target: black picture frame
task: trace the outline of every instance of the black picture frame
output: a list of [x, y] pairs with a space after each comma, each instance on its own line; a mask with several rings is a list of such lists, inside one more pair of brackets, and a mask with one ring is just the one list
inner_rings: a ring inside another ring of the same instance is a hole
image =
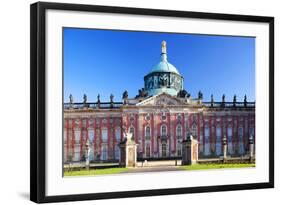
[[[192, 193], [226, 191], [251, 189], [270, 188], [274, 188], [274, 17], [257, 16], [225, 14], [181, 11], [135, 8], [117, 7], [90, 5], [75, 4], [55, 3], [40, 2], [30, 5], [30, 200], [39, 203], [84, 200], [91, 200], [117, 198], [149, 196]], [[269, 182], [229, 185], [209, 186], [186, 188], [178, 188], [151, 190], [130, 191], [120, 192], [98, 193], [51, 196], [46, 196], [46, 178], [45, 180], [46, 173], [45, 156], [46, 146], [46, 129], [45, 125], [46, 107], [46, 101], [45, 92], [46, 88], [45, 75], [46, 74], [45, 43], [46, 9], [74, 11], [98, 12], [107, 13], [114, 13], [159, 16], [204, 19], [208, 19], [251, 22], [261, 22], [269, 24], [269, 118]]]

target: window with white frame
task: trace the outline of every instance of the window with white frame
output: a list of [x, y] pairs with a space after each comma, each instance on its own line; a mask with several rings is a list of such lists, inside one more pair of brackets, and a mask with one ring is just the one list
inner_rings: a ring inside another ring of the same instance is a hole
[[179, 123], [179, 125], [177, 125], [176, 132], [177, 139], [178, 138], [182, 138], [182, 127]]
[[216, 139], [217, 143], [220, 142], [221, 142], [221, 127], [217, 126], [216, 129]]
[[244, 154], [244, 150], [243, 135], [244, 134], [243, 131], [244, 133], [243, 127], [239, 127], [238, 130], [239, 145], [239, 154]]
[[227, 130], [228, 144], [228, 152], [229, 154], [233, 154], [232, 138], [233, 137], [232, 133], [233, 131], [232, 127], [228, 127]]
[[75, 136], [75, 143], [78, 144], [80, 143], [80, 137], [81, 131], [79, 130], [75, 130], [75, 134], [74, 132]]
[[209, 143], [210, 131], [209, 126], [205, 126], [204, 131], [205, 139], [205, 143]]
[[145, 129], [145, 135], [146, 139], [150, 139], [151, 133], [151, 131], [150, 126], [146, 126]]
[[105, 142], [108, 140], [108, 129], [106, 128], [102, 128], [102, 141]]
[[228, 127], [227, 130], [228, 142], [232, 142], [232, 127]]
[[249, 138], [251, 135], [254, 139], [255, 131], [254, 127], [250, 127], [249, 130]]
[[120, 127], [116, 127], [115, 132], [115, 137], [117, 142], [120, 142], [121, 138], [121, 131]]
[[118, 145], [115, 145], [115, 159], [120, 159], [120, 149]]
[[220, 126], [217, 126], [216, 129], [216, 153], [217, 155], [221, 155], [222, 151], [222, 144], [221, 140], [222, 130]]
[[129, 132], [132, 133], [132, 138], [134, 139], [135, 134], [135, 130], [134, 127], [130, 127]]
[[89, 137], [89, 143], [93, 143], [94, 141], [94, 131], [95, 130], [91, 129], [88, 131]]
[[167, 129], [166, 125], [162, 125], [161, 128], [161, 135], [163, 136], [167, 136]]
[[198, 126], [194, 123], [191, 128], [191, 130], [193, 137], [197, 137], [198, 132], [197, 127]]
[[241, 142], [243, 139], [243, 127], [239, 127], [238, 130], [239, 141]]

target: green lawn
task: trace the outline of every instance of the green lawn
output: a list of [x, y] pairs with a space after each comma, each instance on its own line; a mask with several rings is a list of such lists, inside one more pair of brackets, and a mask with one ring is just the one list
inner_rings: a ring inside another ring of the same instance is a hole
[[181, 166], [180, 169], [189, 170], [199, 170], [210, 169], [214, 169], [231, 168], [244, 168], [255, 167], [255, 164], [246, 163], [240, 164], [215, 164], [209, 163], [211, 164], [199, 164], [189, 165]]
[[97, 175], [114, 174], [120, 173], [128, 170], [128, 168], [108, 168], [104, 169], [95, 169], [87, 170], [71, 171], [64, 171], [64, 176], [85, 176], [89, 175], [93, 176]]

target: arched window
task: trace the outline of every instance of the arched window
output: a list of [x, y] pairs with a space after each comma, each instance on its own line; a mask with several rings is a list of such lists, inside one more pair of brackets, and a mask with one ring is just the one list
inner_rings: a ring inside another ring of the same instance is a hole
[[198, 129], [197, 131], [197, 125], [194, 123], [191, 128], [191, 130], [193, 137], [197, 137], [197, 136], [198, 132], [197, 134]]
[[161, 135], [163, 136], [167, 136], [167, 129], [166, 125], [162, 125], [161, 128]]
[[108, 129], [106, 128], [102, 128], [102, 141], [106, 142], [108, 139]]
[[151, 133], [151, 131], [150, 126], [146, 126], [145, 129], [145, 135], [146, 139], [150, 139]]
[[182, 138], [182, 127], [179, 123], [179, 125], [177, 125], [176, 132], [177, 139], [178, 138]]
[[115, 132], [115, 137], [117, 142], [120, 142], [121, 136], [121, 131], [120, 127], [116, 127]]
[[132, 133], [132, 137], [134, 140], [135, 132], [134, 127], [130, 127], [129, 132]]

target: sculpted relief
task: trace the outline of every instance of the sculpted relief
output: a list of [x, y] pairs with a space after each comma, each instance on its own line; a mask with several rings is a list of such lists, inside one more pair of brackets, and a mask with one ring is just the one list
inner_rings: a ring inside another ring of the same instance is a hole
[[175, 100], [163, 97], [162, 98], [156, 99], [155, 104], [156, 105], [174, 105], [178, 104]]

